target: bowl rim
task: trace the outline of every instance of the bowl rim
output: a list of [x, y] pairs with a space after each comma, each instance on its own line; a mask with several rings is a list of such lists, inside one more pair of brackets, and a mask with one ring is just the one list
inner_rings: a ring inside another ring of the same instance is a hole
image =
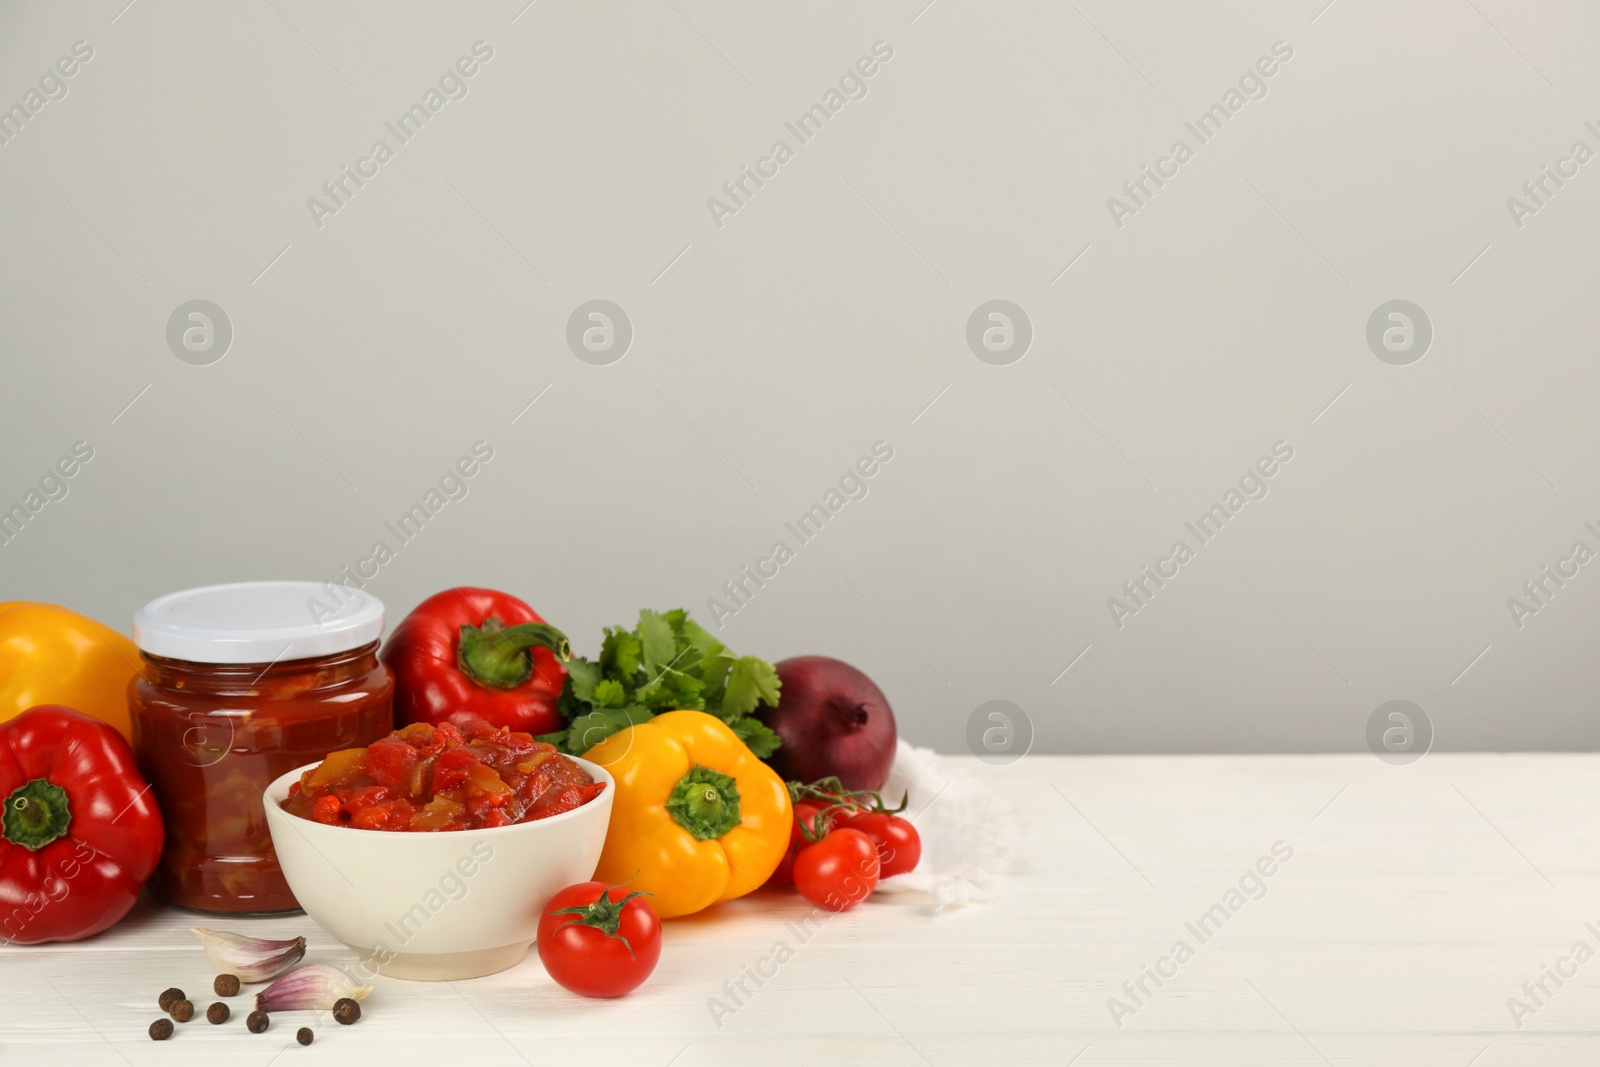
[[597, 805], [604, 798], [614, 797], [616, 789], [615, 779], [605, 767], [580, 757], [563, 754], [565, 758], [571, 759], [589, 772], [592, 778], [604, 782], [608, 787], [590, 801], [574, 809], [541, 819], [514, 823], [499, 827], [469, 827], [458, 830], [418, 832], [389, 832], [321, 823], [292, 814], [281, 807], [281, 801], [287, 797], [289, 784], [307, 771], [321, 765], [321, 759], [284, 773], [271, 781], [260, 797], [270, 823], [278, 817], [295, 821], [291, 825], [303, 823], [321, 830], [362, 835], [364, 839], [410, 839], [437, 840], [446, 834], [451, 836], [474, 833], [501, 833], [548, 825], [579, 816]]

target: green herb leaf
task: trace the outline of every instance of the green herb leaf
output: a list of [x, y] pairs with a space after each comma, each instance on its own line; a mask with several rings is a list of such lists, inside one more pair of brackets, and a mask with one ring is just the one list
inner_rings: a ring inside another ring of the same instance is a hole
[[675, 666], [678, 650], [676, 636], [669, 621], [660, 614], [645, 608], [639, 615], [638, 635], [643, 649], [643, 664], [647, 675], [654, 677], [663, 670]]
[[721, 716], [726, 721], [733, 721], [752, 712], [758, 703], [777, 704], [779, 697], [780, 681], [773, 665], [753, 656], [742, 656], [731, 665], [721, 703]]
[[635, 691], [635, 699], [641, 704], [659, 710], [704, 710], [704, 703], [700, 693], [703, 684], [696, 678], [686, 673], [669, 669]]
[[708, 659], [726, 653], [727, 647], [684, 613], [681, 627], [677, 627], [685, 643], [697, 648], [704, 658]]
[[599, 707], [620, 707], [627, 703], [627, 695], [622, 684], [618, 681], [613, 679], [605, 679], [597, 684], [594, 688], [593, 703]]
[[650, 710], [635, 706], [619, 709], [601, 709], [579, 716], [573, 720], [567, 732], [566, 743], [568, 751], [575, 755], [580, 755], [607, 738], [633, 725], [649, 721], [654, 716]]
[[698, 672], [702, 682], [704, 706], [715, 714], [720, 714], [727, 677], [732, 664], [732, 658], [724, 654], [712, 658], [705, 663]]
[[582, 701], [592, 701], [595, 687], [603, 677], [600, 665], [575, 655], [565, 664], [569, 678], [568, 687], [575, 698]]
[[642, 651], [638, 637], [631, 632], [619, 627], [606, 629], [600, 660], [601, 667], [612, 677], [631, 680], [641, 667], [639, 662]]
[[660, 613], [647, 609], [640, 612], [636, 630], [606, 627], [598, 661], [575, 656], [568, 664], [569, 678], [558, 701], [558, 709], [569, 725], [568, 730], [546, 735], [566, 753], [581, 754], [606, 737], [661, 712], [680, 709], [709, 711], [728, 723], [759, 757], [770, 755], [780, 743], [776, 734], [747, 716], [761, 703], [776, 704], [780, 685], [774, 666], [754, 656], [735, 657], [724, 644], [694, 621], [683, 608]]
[[781, 738], [761, 721], [752, 717], [746, 717], [738, 720], [731, 725], [731, 729], [751, 750], [759, 758], [765, 759], [775, 753], [781, 745]]

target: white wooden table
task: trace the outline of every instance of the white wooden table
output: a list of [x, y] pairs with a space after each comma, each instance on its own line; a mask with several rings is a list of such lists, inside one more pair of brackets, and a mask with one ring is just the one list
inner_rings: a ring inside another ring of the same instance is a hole
[[[114, 931], [85, 943], [0, 949], [0, 1061], [7, 1063], [291, 1063], [494, 1064], [821, 1064], [1435, 1064], [1447, 1067], [1600, 1063], [1600, 960], [1569, 957], [1577, 941], [1600, 953], [1600, 755], [1433, 755], [1399, 768], [1366, 756], [1274, 757], [1027, 758], [1009, 767], [971, 766], [1011, 799], [1023, 824], [1023, 849], [996, 887], [1001, 899], [935, 915], [910, 898], [875, 899], [802, 942], [783, 925], [807, 910], [794, 895], [759, 894], [714, 914], [668, 923], [663, 958], [650, 983], [622, 1001], [587, 1001], [564, 993], [547, 978], [535, 956], [502, 975], [442, 985], [378, 979], [362, 1022], [347, 1029], [305, 1013], [282, 1013], [264, 1036], [196, 1019], [160, 1045], [145, 1037], [162, 988], [180, 985], [203, 1013], [213, 972], [187, 929], [196, 917], [144, 904]], [[795, 956], [718, 1027], [708, 1003], [782, 939]], [[354, 961], [305, 917], [214, 924], [311, 937], [310, 960]], [[1279, 841], [1293, 856], [1232, 899], [1227, 894]], [[1122, 989], [1158, 965], [1170, 975], [1135, 999]], [[308, 1049], [293, 1044], [297, 1026], [313, 1025], [318, 1041]], [[1532, 1010], [1514, 1020], [1507, 999], [1516, 997]], [[1183, 940], [1193, 957], [1161, 962]], [[1557, 987], [1544, 966], [1576, 972]], [[1537, 1003], [1522, 986], [1543, 980]], [[1189, 929], [1216, 904], [1211, 925]], [[1130, 1008], [1113, 1019], [1111, 996]]]

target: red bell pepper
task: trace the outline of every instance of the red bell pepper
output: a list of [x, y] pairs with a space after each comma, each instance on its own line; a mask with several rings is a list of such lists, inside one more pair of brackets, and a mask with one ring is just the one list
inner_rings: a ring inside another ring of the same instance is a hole
[[394, 709], [396, 725], [451, 722], [460, 725], [477, 718], [496, 726], [536, 734], [561, 730], [565, 724], [556, 707], [567, 673], [562, 663], [572, 655], [566, 636], [548, 624], [525, 602], [503, 593], [481, 588], [452, 588], [424, 600], [396, 627], [380, 655], [395, 677]]
[[151, 790], [140, 775], [128, 742], [112, 727], [66, 707], [43, 704], [0, 726], [0, 863], [0, 937], [21, 944], [84, 939], [107, 928], [128, 913], [161, 854], [165, 830]]

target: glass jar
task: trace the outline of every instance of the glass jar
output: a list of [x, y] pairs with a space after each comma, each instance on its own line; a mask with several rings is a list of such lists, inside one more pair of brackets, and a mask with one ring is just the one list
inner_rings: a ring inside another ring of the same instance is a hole
[[272, 913], [299, 909], [278, 867], [263, 809], [263, 792], [274, 779], [340, 749], [364, 746], [392, 731], [393, 678], [376, 656], [384, 619], [381, 601], [340, 586], [329, 604], [328, 588], [314, 583], [274, 582], [207, 587], [157, 599], [137, 613], [134, 632], [146, 669], [130, 686], [129, 698], [136, 753], [165, 819], [166, 841], [154, 881], [159, 895], [170, 903], [209, 912]]

